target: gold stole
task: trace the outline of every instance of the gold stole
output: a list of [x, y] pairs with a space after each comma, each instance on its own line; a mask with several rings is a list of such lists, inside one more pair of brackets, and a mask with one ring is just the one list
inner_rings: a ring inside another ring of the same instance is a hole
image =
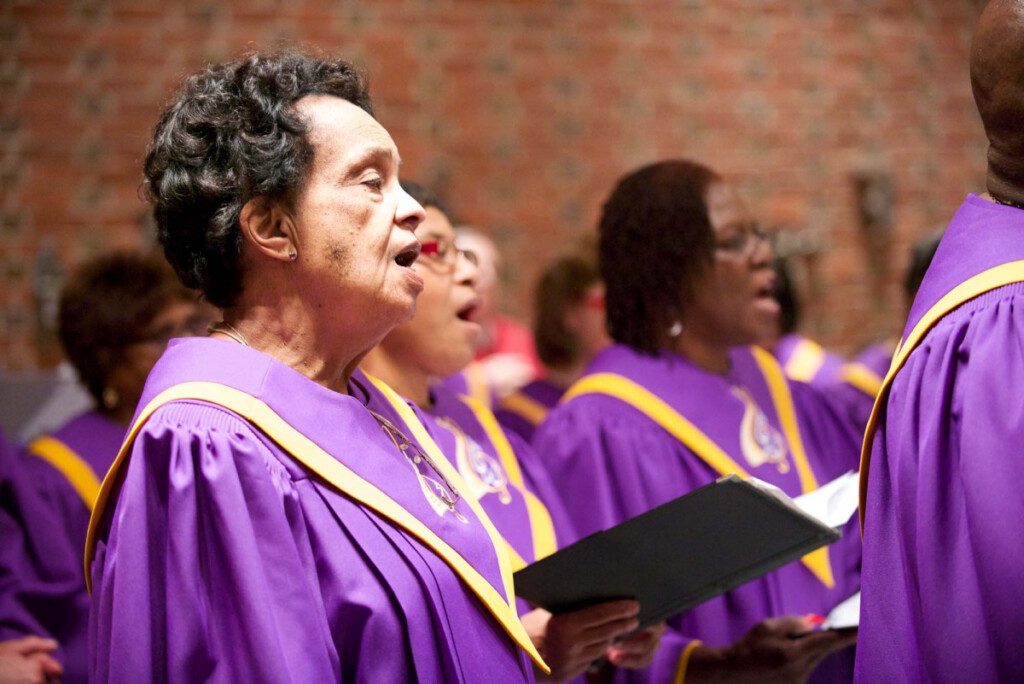
[[500, 408], [507, 410], [521, 417], [532, 425], [537, 426], [544, 420], [548, 412], [548, 408], [536, 400], [520, 391], [516, 391], [503, 398], [500, 403]]
[[479, 361], [472, 361], [463, 371], [467, 387], [467, 393], [485, 405], [490, 407], [491, 403], [491, 391], [484, 367]]
[[986, 270], [959, 284], [937, 301], [921, 318], [904, 340], [898, 344], [891, 366], [878, 393], [867, 426], [862, 447], [860, 471], [860, 521], [862, 532], [865, 522], [866, 501], [871, 454], [875, 433], [893, 381], [896, 375], [903, 367], [911, 353], [923, 339], [929, 330], [944, 316], [962, 304], [986, 292], [1017, 282], [1024, 282], [1024, 260], [1005, 263]]
[[806, 338], [801, 338], [794, 347], [793, 351], [784, 366], [785, 375], [795, 380], [809, 382], [814, 378], [826, 360], [825, 350], [818, 344]]
[[63, 442], [53, 437], [45, 436], [34, 439], [27, 447], [28, 452], [48, 462], [64, 476], [74, 489], [90, 512], [92, 511], [100, 490], [100, 482], [90, 465]]
[[[511, 484], [523, 495], [530, 522], [535, 562], [557, 551], [555, 533], [550, 515], [542, 502], [526, 488], [524, 479], [513, 449], [493, 413], [483, 404], [472, 397], [460, 396], [460, 400], [471, 410], [498, 454]], [[408, 405], [391, 387], [378, 378], [367, 374], [367, 378], [381, 391], [404, 420], [407, 414], [422, 427], [420, 422]], [[508, 540], [502, 537], [510, 558], [513, 572], [528, 565]], [[424, 430], [424, 437], [437, 446]], [[418, 430], [410, 425], [410, 430], [416, 435]]]
[[[626, 377], [613, 373], [601, 373], [585, 376], [572, 386], [563, 398], [562, 403], [582, 394], [597, 393], [612, 396], [634, 407], [676, 438], [699, 458], [722, 475], [734, 474], [743, 478], [749, 477], [749, 473], [717, 444], [684, 416], [655, 394]], [[778, 418], [789, 445], [804, 494], [817, 489], [818, 485], [806, 455], [799, 430], [792, 398], [784, 373], [775, 359], [763, 349], [752, 346], [751, 350], [771, 393]], [[835, 584], [827, 547], [823, 547], [804, 556], [801, 561], [825, 586], [832, 588]]]
[[[550, 515], [544, 504], [527, 488], [519, 465], [512, 446], [493, 413], [484, 405], [472, 397], [463, 396], [459, 397], [471, 410], [497, 452], [511, 483], [522, 493], [528, 512], [533, 542], [534, 562], [553, 554], [557, 549], [555, 532]], [[523, 565], [513, 568], [514, 571], [526, 566], [520, 557], [517, 561]]]
[[[89, 569], [96, 545], [99, 524], [120, 470], [128, 460], [133, 442], [146, 421], [161, 405], [180, 400], [199, 400], [225, 408], [246, 419], [277, 444], [299, 463], [319, 476], [343, 494], [385, 517], [418, 539], [442, 558], [480, 600], [513, 640], [530, 655], [531, 659], [547, 673], [549, 669], [533, 645], [517, 615], [509, 561], [497, 532], [477, 502], [468, 497], [466, 501], [487, 532], [498, 560], [505, 596], [501, 595], [480, 573], [443, 539], [395, 500], [337, 460], [288, 423], [263, 401], [237, 389], [211, 382], [185, 382], [163, 391], [140, 412], [102, 485], [90, 523], [87, 538], [85, 564], [87, 585], [91, 588]], [[405, 406], [407, 413], [399, 411], [421, 446], [450, 481], [462, 481], [409, 407]]]

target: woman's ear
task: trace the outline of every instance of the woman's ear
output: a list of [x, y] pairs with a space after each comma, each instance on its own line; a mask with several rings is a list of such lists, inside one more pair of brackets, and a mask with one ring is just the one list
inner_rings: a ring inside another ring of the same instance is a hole
[[243, 207], [239, 219], [243, 238], [249, 242], [261, 253], [274, 259], [289, 261], [297, 257], [297, 239], [295, 225], [290, 215], [280, 203], [261, 197], [250, 199]]

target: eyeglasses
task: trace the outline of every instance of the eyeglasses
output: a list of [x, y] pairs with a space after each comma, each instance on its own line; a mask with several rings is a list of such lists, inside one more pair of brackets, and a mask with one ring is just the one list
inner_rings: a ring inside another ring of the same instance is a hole
[[459, 249], [452, 240], [444, 239], [427, 240], [421, 243], [420, 258], [427, 258], [435, 263], [453, 267], [457, 264], [458, 256], [463, 256], [470, 264], [478, 265], [478, 258], [475, 252]]
[[[406, 457], [421, 476], [423, 481], [430, 483], [436, 495], [449, 511], [457, 514], [456, 505], [462, 496], [455, 487], [440, 470], [431, 458], [415, 443], [408, 439], [402, 431], [381, 415], [368, 409], [370, 413], [380, 425], [382, 429], [390, 438], [394, 444]], [[424, 462], [437, 478], [430, 477], [428, 473], [421, 472]]]
[[715, 249], [725, 253], [746, 257], [750, 257], [762, 242], [772, 245], [774, 241], [774, 234], [768, 232], [757, 225], [752, 225], [727, 238], [716, 240]]
[[166, 324], [154, 330], [145, 332], [139, 337], [133, 340], [131, 344], [149, 344], [165, 346], [171, 338], [205, 335], [210, 317], [199, 314], [195, 314], [182, 321]]

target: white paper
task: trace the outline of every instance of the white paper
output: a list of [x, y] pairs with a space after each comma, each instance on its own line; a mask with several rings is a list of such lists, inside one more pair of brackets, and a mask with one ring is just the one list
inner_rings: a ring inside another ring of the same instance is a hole
[[860, 591], [838, 605], [830, 612], [821, 626], [821, 629], [840, 629], [859, 626], [860, 606], [860, 600], [861, 596]]
[[837, 528], [843, 526], [857, 510], [859, 503], [859, 477], [858, 473], [850, 471], [814, 491], [795, 498], [794, 503], [807, 514], [819, 520], [830, 527]]

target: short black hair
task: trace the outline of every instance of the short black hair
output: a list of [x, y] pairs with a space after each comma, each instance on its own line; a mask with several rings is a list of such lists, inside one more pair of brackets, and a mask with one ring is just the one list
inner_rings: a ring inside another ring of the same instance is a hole
[[538, 356], [545, 365], [555, 368], [571, 366], [579, 358], [580, 342], [566, 326], [565, 317], [569, 308], [582, 302], [589, 288], [601, 280], [594, 260], [578, 255], [569, 255], [555, 260], [542, 272], [534, 292], [534, 340]]
[[195, 296], [183, 287], [165, 261], [158, 256], [129, 252], [113, 252], [101, 255], [81, 265], [63, 285], [58, 312], [58, 333], [66, 354], [83, 384], [98, 404], [102, 405], [102, 394], [111, 373], [120, 362], [126, 348], [142, 339], [146, 329], [168, 306], [177, 301], [193, 301]]
[[289, 51], [269, 54], [254, 53], [238, 61], [213, 65], [191, 76], [161, 115], [145, 160], [144, 192], [153, 206], [159, 239], [167, 258], [185, 285], [202, 291], [207, 300], [220, 308], [232, 304], [242, 287], [240, 212], [250, 199], [288, 200], [301, 189], [308, 176], [314, 152], [308, 137], [308, 124], [293, 107], [300, 98], [316, 94], [337, 96], [373, 114], [365, 77], [348, 62]]
[[669, 160], [645, 166], [621, 179], [604, 205], [599, 224], [599, 270], [605, 285], [609, 334], [616, 341], [648, 354], [657, 354], [666, 329], [680, 317], [691, 301], [696, 280], [713, 264], [714, 238], [706, 200], [708, 188], [720, 178], [714, 171], [691, 160]]

